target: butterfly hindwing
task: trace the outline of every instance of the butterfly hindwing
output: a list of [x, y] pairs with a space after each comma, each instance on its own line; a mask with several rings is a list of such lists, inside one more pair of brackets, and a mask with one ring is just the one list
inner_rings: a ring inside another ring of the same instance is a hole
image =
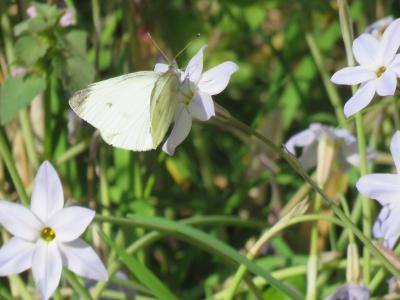
[[143, 72], [136, 72], [91, 84], [86, 88], [75, 93], [69, 101], [71, 107], [77, 115], [98, 129], [106, 142], [114, 146], [126, 149], [140, 151], [144, 151], [156, 148], [158, 144], [154, 144], [151, 132], [150, 109], [152, 94], [156, 84], [164, 74], [151, 71], [145, 71]]
[[156, 83], [152, 93], [150, 109], [151, 129], [151, 133], [155, 147], [159, 145], [163, 139], [169, 127], [173, 120], [178, 101], [180, 82], [180, 74], [175, 68], [171, 68], [166, 72], [164, 73]]

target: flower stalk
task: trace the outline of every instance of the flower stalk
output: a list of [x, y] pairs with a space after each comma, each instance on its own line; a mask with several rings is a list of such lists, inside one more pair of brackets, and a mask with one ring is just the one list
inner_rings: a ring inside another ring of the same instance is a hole
[[[349, 229], [354, 233], [363, 244], [366, 252], [368, 251], [377, 258], [388, 271], [396, 277], [400, 277], [400, 272], [373, 244], [370, 238], [362, 232], [340, 208], [340, 207], [321, 190], [318, 185], [306, 172], [296, 158], [291, 154], [283, 149], [280, 148], [256, 130], [246, 125], [233, 117], [224, 109], [217, 109], [217, 120], [223, 123], [236, 128], [247, 134], [254, 136], [262, 142], [277, 154], [288, 162], [291, 167], [321, 196], [324, 201], [344, 224]], [[370, 264], [370, 258], [366, 261]]]
[[[349, 7], [346, 0], [338, 0], [340, 23], [343, 40], [345, 47], [348, 66], [354, 66], [355, 62], [352, 50], [352, 43], [353, 33], [351, 21], [351, 17], [349, 13]], [[360, 172], [361, 176], [367, 175], [367, 159], [366, 146], [365, 133], [362, 114], [361, 112], [357, 112], [355, 118], [358, 143], [360, 160]], [[371, 200], [363, 196], [359, 198], [362, 203], [362, 219], [363, 233], [369, 240], [371, 237], [371, 230], [372, 226], [371, 221]], [[369, 284], [371, 269], [371, 259], [369, 251], [364, 246], [363, 253], [363, 280], [365, 284]], [[355, 85], [352, 88], [354, 95], [355, 91]]]

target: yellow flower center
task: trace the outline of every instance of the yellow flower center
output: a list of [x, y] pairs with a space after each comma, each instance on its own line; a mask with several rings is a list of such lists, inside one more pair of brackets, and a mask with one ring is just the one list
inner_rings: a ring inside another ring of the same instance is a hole
[[379, 78], [386, 70], [385, 66], [381, 66], [376, 72], [376, 76]]
[[41, 236], [44, 240], [48, 241], [52, 241], [56, 236], [55, 232], [52, 228], [48, 227], [46, 227], [41, 230]]

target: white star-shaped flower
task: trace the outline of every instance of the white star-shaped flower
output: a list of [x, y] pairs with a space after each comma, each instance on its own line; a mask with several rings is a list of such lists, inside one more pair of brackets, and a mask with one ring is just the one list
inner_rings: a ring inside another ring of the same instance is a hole
[[354, 40], [353, 45], [353, 53], [355, 58], [359, 65], [352, 67], [346, 67], [338, 71], [332, 76], [331, 81], [337, 84], [352, 85], [361, 84], [357, 91], [346, 103], [344, 107], [344, 114], [348, 117], [358, 112], [367, 106], [371, 101], [376, 93], [381, 96], [385, 96], [394, 95], [397, 83], [397, 77], [400, 76], [400, 57], [397, 53], [400, 43], [400, 19], [396, 19], [386, 28], [380, 41], [372, 35], [367, 33], [363, 34]]
[[[338, 129], [317, 123], [313, 123], [305, 130], [298, 133], [290, 138], [284, 146], [293, 154], [296, 155], [296, 148], [303, 148], [302, 153], [299, 160], [305, 169], [310, 169], [316, 166], [317, 160], [317, 150], [319, 141], [325, 136], [327, 136], [335, 141], [337, 148], [336, 156], [343, 170], [347, 170], [351, 166], [359, 166], [359, 161], [358, 146], [356, 138], [351, 133], [344, 129]], [[372, 159], [375, 154], [373, 151], [368, 151], [368, 159]]]
[[64, 202], [62, 186], [59, 177], [50, 163], [46, 161], [40, 167], [36, 176], [32, 194], [30, 209], [18, 204], [4, 200], [0, 200], [0, 222], [13, 236], [0, 250], [0, 276], [6, 276], [22, 272], [32, 267], [34, 280], [43, 300], [49, 299], [59, 284], [63, 265], [74, 273], [87, 278], [97, 280], [107, 280], [107, 272], [102, 262], [94, 251], [86, 242], [79, 238], [96, 215], [94, 211], [86, 208], [74, 206], [63, 208]]
[[400, 235], [400, 217], [399, 219], [400, 211], [400, 131], [397, 131], [392, 138], [390, 149], [397, 172], [397, 174], [372, 174], [366, 175], [360, 178], [357, 183], [356, 186], [359, 192], [363, 195], [376, 200], [383, 206], [384, 211], [380, 217], [380, 223], [379, 228], [375, 229], [379, 237], [383, 237], [387, 246], [392, 246], [394, 242]]
[[[214, 103], [211, 96], [218, 94], [224, 90], [228, 84], [232, 74], [238, 70], [238, 66], [234, 63], [230, 61], [224, 62], [214, 67], [203, 73], [203, 55], [204, 49], [208, 46], [203, 46], [189, 62], [186, 68], [185, 72], [181, 71], [181, 79], [183, 86], [186, 86], [187, 93], [192, 95], [190, 103], [181, 103], [179, 104], [174, 117], [174, 125], [170, 134], [162, 148], [168, 155], [173, 155], [177, 146], [182, 143], [189, 133], [192, 125], [192, 117], [205, 122], [215, 115]], [[155, 72], [165, 72], [169, 70], [169, 65], [160, 63], [155, 66]]]

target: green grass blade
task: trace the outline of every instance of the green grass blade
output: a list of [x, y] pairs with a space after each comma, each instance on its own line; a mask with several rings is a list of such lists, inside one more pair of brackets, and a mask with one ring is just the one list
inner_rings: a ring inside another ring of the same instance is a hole
[[176, 300], [178, 299], [152, 272], [132, 256], [126, 253], [124, 249], [120, 247], [101, 231], [98, 232], [103, 239], [117, 254], [119, 258], [133, 274], [137, 277], [139, 281], [143, 284], [159, 299], [172, 300]]
[[96, 221], [111, 222], [115, 224], [131, 226], [137, 226], [161, 232], [165, 234], [170, 235], [196, 246], [214, 255], [222, 258], [229, 262], [234, 263], [236, 267], [241, 264], [245, 265], [250, 271], [257, 275], [261, 276], [272, 286], [294, 299], [303, 299], [303, 298], [298, 291], [276, 279], [267, 271], [238, 253], [235, 249], [200, 230], [194, 228], [177, 222], [156, 217], [151, 217], [135, 215], [130, 215], [126, 218], [110, 217], [96, 215]]

